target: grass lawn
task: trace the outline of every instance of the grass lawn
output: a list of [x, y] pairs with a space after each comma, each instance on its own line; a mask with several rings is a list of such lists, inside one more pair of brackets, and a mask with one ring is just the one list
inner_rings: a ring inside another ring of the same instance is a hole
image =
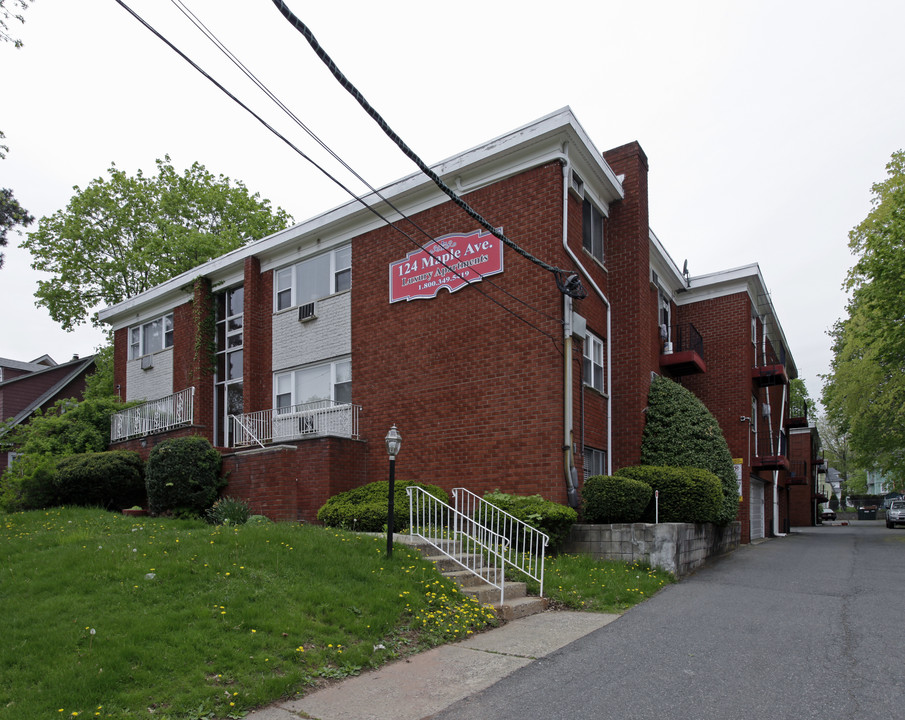
[[[0, 516], [0, 719], [103, 718], [164, 718], [183, 719], [241, 718], [247, 710], [308, 691], [326, 679], [346, 677], [420, 649], [461, 638], [496, 623], [492, 611], [465, 597], [416, 552], [398, 544], [391, 560], [385, 557], [385, 537], [366, 537], [331, 529], [286, 523], [254, 523], [238, 527], [211, 526], [201, 521], [128, 517], [92, 509], [59, 508]], [[616, 563], [597, 563], [571, 555], [548, 560], [545, 594], [570, 607], [617, 612], [648, 597], [672, 578], [668, 574]]]

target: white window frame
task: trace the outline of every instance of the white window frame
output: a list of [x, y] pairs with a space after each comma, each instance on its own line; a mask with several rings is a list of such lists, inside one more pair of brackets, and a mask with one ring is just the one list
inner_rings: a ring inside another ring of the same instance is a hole
[[[351, 244], [346, 244], [328, 252], [307, 258], [301, 262], [274, 271], [274, 311], [277, 312], [295, 307], [350, 289], [351, 285]], [[315, 297], [305, 294], [303, 303], [299, 300], [303, 297], [302, 287], [302, 279], [305, 268], [324, 261], [326, 258], [329, 264], [326, 295]]]
[[[588, 330], [583, 345], [583, 365], [582, 380], [585, 385], [592, 388], [605, 395], [607, 391], [606, 378], [606, 342]], [[599, 349], [600, 364], [595, 362], [595, 353]], [[595, 370], [599, 370], [599, 387], [595, 377]]]
[[585, 482], [590, 477], [597, 475], [605, 475], [607, 470], [606, 455], [606, 451], [586, 446], [583, 449], [583, 473]]
[[[605, 264], [606, 251], [605, 244], [605, 224], [606, 216], [594, 202], [585, 196], [582, 208], [582, 244], [584, 250], [602, 265]], [[590, 235], [590, 247], [588, 247], [588, 239]], [[589, 219], [592, 224], [588, 226]], [[599, 248], [594, 246], [599, 244]]]
[[[273, 408], [278, 411], [287, 412], [292, 408], [303, 403], [297, 395], [297, 384], [296, 377], [298, 373], [318, 368], [329, 367], [330, 376], [329, 383], [329, 396], [311, 402], [329, 401], [338, 404], [351, 403], [351, 360], [350, 355], [330, 361], [307, 365], [290, 370], [274, 373], [273, 384]], [[339, 394], [336, 389], [348, 385], [348, 392], [343, 389]], [[338, 394], [348, 397], [337, 398]], [[349, 378], [340, 381], [343, 376]]]
[[[172, 311], [147, 322], [129, 327], [129, 360], [136, 360], [146, 355], [162, 351], [173, 347], [174, 325], [174, 319]], [[155, 323], [161, 323], [161, 347], [147, 348], [146, 333]]]

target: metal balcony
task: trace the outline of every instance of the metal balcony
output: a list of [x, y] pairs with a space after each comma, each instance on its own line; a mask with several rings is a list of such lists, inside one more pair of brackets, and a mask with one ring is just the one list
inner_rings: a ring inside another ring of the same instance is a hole
[[753, 470], [762, 470], [766, 471], [781, 470], [790, 471], [790, 464], [788, 453], [788, 442], [784, 433], [780, 433], [778, 437], [773, 437], [771, 443], [771, 437], [763, 433], [759, 433], [754, 444], [754, 453], [751, 464]]
[[691, 323], [671, 326], [669, 336], [671, 340], [666, 342], [659, 360], [660, 367], [669, 371], [672, 376], [681, 376], [706, 372], [706, 364], [703, 358], [703, 340], [701, 335]]
[[789, 383], [789, 378], [783, 361], [777, 357], [773, 351], [768, 349], [766, 357], [761, 352], [756, 353], [756, 364], [752, 369], [751, 375], [754, 382], [758, 387], [766, 387], [787, 384]]

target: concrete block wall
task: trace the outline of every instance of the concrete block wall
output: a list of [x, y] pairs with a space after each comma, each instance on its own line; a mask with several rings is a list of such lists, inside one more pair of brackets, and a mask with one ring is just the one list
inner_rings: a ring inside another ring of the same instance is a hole
[[710, 559], [738, 549], [741, 535], [740, 523], [736, 522], [724, 527], [707, 524], [673, 523], [650, 524], [644, 523], [603, 525], [579, 524], [573, 525], [563, 551], [568, 553], [585, 554], [598, 559], [647, 564], [670, 572], [679, 577], [686, 576], [705, 564]]

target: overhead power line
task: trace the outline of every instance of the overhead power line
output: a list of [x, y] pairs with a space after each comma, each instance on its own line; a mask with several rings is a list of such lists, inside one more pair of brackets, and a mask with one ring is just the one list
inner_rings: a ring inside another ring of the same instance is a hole
[[[121, 0], [115, 1], [153, 34], [234, 102], [241, 107], [272, 133], [339, 187], [390, 227], [433, 257], [432, 253], [344, 184], [272, 126], [202, 68]], [[318, 138], [297, 118], [261, 83], [205, 28], [201, 30], [263, 91], [310, 135], [335, 158], [399, 214], [432, 241], [431, 236], [413, 221], [406, 216], [369, 184]], [[550, 339], [556, 344], [556, 338], [475, 286], [479, 293], [514, 317]], [[532, 307], [527, 303], [494, 285], [503, 292], [532, 310], [558, 322], [562, 322]], [[462, 277], [457, 271], [438, 258], [438, 262], [446, 267], [457, 276]], [[200, 21], [195, 26], [202, 29]]]
[[388, 124], [355, 86], [340, 70], [332, 59], [319, 43], [309, 28], [288, 8], [283, 0], [271, 0], [281, 13], [302, 35], [343, 88], [347, 90], [368, 114], [405, 155], [410, 158], [427, 177], [458, 206], [483, 227], [524, 258], [550, 272], [557, 274], [558, 285], [561, 291], [566, 292], [560, 280], [575, 274], [554, 266], [538, 258], [508, 238], [455, 193], [402, 139]]

